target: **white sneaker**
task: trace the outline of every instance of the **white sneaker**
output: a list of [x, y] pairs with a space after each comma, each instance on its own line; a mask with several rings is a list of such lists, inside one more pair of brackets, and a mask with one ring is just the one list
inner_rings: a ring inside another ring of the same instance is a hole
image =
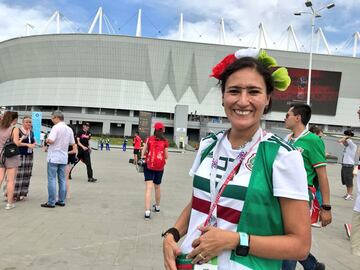
[[353, 200], [353, 196], [349, 194], [343, 199], [347, 200], [351, 200], [352, 201]]
[[155, 204], [153, 206], [153, 211], [156, 212], [160, 212], [160, 206], [159, 206]]
[[319, 221], [315, 223], [310, 224], [312, 225], [310, 226], [317, 228], [321, 228], [322, 226], [320, 221]]
[[146, 221], [147, 220], [150, 220], [150, 210], [146, 210], [145, 213], [144, 217]]
[[12, 203], [7, 203], [5, 207], [5, 210], [10, 210], [14, 208], [16, 206]]

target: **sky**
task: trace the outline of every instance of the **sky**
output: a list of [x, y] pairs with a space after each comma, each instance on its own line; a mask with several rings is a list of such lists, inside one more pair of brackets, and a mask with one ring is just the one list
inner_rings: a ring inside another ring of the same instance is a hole
[[[301, 51], [309, 51], [311, 36], [311, 15], [294, 16], [293, 12], [310, 11], [305, 5], [305, 0], [205, 0], [101, 0], [0, 0], [0, 41], [29, 34], [33, 35], [42, 34], [49, 19], [57, 9], [61, 14], [61, 33], [87, 33], [99, 7], [102, 7], [106, 18], [103, 24], [103, 33], [135, 36], [138, 10], [142, 9], [142, 37], [173, 39], [179, 39], [179, 29], [180, 13], [184, 15], [184, 40], [188, 41], [210, 43], [220, 43], [220, 19], [224, 18], [225, 38], [225, 44], [252, 47], [258, 46], [259, 24], [263, 24], [267, 37], [268, 47], [274, 49], [287, 49], [287, 28], [292, 25], [299, 43]], [[352, 55], [354, 39], [354, 33], [360, 31], [360, 0], [312, 0], [313, 6], [316, 11], [330, 3], [335, 3], [335, 7], [331, 9], [324, 9], [320, 11], [321, 17], [315, 19], [315, 30], [321, 28], [329, 45], [332, 54], [345, 55]], [[315, 35], [313, 45], [313, 52], [327, 53], [322, 39], [317, 47], [317, 39]], [[45, 33], [56, 33], [55, 23], [51, 23]], [[295, 50], [295, 44], [292, 39], [289, 44], [291, 50]], [[98, 26], [95, 26], [94, 33], [98, 31]], [[360, 56], [360, 48], [356, 53]]]

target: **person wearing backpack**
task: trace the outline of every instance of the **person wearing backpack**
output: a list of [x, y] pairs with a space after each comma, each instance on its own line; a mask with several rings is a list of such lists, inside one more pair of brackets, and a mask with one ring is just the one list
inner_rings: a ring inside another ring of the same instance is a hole
[[163, 123], [157, 122], [154, 126], [154, 135], [147, 138], [141, 154], [141, 158], [144, 159], [145, 158], [144, 172], [145, 184], [145, 220], [150, 220], [150, 209], [151, 193], [154, 186], [155, 188], [155, 197], [154, 212], [160, 212], [160, 196], [161, 198], [160, 186], [162, 179], [165, 164], [168, 157], [168, 150], [169, 144], [167, 140], [164, 136], [165, 127]]

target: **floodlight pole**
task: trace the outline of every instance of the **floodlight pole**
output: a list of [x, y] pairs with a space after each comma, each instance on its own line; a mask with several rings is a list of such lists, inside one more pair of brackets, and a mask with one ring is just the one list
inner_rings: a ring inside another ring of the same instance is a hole
[[312, 50], [313, 44], [313, 40], [315, 24], [315, 18], [317, 17], [321, 17], [319, 14], [320, 11], [326, 8], [329, 9], [333, 8], [336, 5], [333, 3], [329, 4], [320, 8], [316, 10], [313, 8], [311, 0], [307, 0], [305, 3], [306, 7], [310, 8], [312, 12], [298, 12], [294, 13], [294, 15], [309, 14], [311, 15], [311, 35], [310, 46], [309, 65], [308, 80], [307, 99], [306, 103], [310, 106], [311, 85], [312, 63], [312, 56], [313, 52]]
[[309, 63], [308, 82], [307, 96], [307, 100], [306, 104], [310, 106], [310, 102], [311, 86], [312, 65], [312, 58], [313, 52], [312, 54], [313, 41], [315, 22], [315, 18], [316, 14], [314, 13], [312, 13], [311, 24], [311, 32], [310, 49]]

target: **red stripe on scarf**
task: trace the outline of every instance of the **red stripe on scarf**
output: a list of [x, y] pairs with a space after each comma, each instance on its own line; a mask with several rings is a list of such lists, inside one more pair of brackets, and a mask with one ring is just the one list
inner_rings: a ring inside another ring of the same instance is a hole
[[177, 269], [177, 270], [186, 269], [193, 269], [193, 264], [178, 264], [176, 265]]

